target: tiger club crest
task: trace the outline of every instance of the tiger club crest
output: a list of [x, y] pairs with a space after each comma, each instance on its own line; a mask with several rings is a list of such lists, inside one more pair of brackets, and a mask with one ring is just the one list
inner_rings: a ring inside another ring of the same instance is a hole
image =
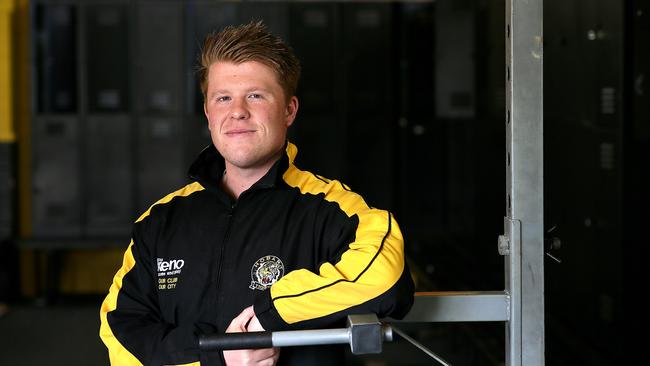
[[266, 290], [284, 275], [284, 266], [282, 262], [278, 257], [271, 255], [267, 255], [257, 260], [254, 264], [251, 270], [251, 283], [249, 288], [253, 290]]

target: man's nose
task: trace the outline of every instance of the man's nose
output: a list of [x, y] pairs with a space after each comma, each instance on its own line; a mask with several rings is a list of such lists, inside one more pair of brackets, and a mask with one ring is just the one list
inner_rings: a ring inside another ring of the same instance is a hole
[[245, 99], [241, 98], [235, 98], [233, 101], [232, 108], [230, 114], [231, 114], [231, 118], [236, 119], [246, 119], [249, 117], [249, 113]]

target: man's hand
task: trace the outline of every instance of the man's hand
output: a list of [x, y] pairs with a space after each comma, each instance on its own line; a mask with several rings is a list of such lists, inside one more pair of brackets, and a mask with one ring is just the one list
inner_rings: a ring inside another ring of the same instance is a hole
[[250, 308], [253, 313], [253, 317], [250, 320], [247, 327], [247, 331], [250, 332], [256, 332], [265, 331], [265, 330], [261, 325], [253, 310], [251, 305], [251, 307], [247, 308], [248, 309]]
[[[228, 366], [250, 365], [269, 366], [275, 365], [278, 361], [280, 350], [279, 348], [269, 348], [267, 349], [223, 351], [225, 361]], [[246, 308], [236, 317], [232, 320], [229, 326], [226, 330], [226, 333], [253, 332], [258, 331], [265, 331], [254, 313], [253, 306]]]

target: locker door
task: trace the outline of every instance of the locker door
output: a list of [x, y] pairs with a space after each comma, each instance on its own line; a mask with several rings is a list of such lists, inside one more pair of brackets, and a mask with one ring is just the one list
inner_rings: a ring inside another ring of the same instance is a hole
[[138, 94], [135, 99], [136, 111], [140, 113], [151, 114], [173, 114], [180, 111], [182, 86], [182, 44], [183, 40], [182, 31], [182, 8], [180, 3], [174, 2], [160, 2], [144, 1], [137, 4], [136, 23], [136, 54], [134, 60], [136, 60], [136, 71], [135, 75]]
[[343, 3], [343, 53], [347, 63], [344, 88], [347, 92], [345, 103], [345, 114], [348, 127], [348, 159], [350, 167], [354, 167], [350, 174], [350, 186], [364, 195], [370, 205], [385, 208], [392, 208], [394, 150], [393, 131], [396, 121], [393, 108], [394, 92], [393, 54], [392, 27], [390, 4], [384, 3]]
[[79, 121], [76, 117], [62, 116], [41, 116], [34, 119], [33, 129], [33, 236], [37, 238], [70, 237], [80, 237], [82, 232], [81, 225], [81, 195], [79, 163], [80, 144]]
[[85, 8], [85, 44], [86, 56], [85, 60], [88, 102], [88, 110], [89, 114], [104, 113], [126, 113], [130, 111], [130, 90], [129, 64], [131, 59], [129, 49], [129, 32], [128, 5], [115, 3], [114, 4], [90, 5]]
[[140, 2], [137, 8], [137, 45], [136, 49], [137, 71], [135, 75], [138, 95], [136, 102], [138, 125], [135, 149], [137, 153], [136, 176], [136, 211], [140, 213], [145, 211], [149, 206], [168, 193], [178, 188], [184, 181], [186, 167], [183, 163], [184, 132], [180, 123], [183, 67], [182, 4], [174, 2]]
[[291, 44], [302, 65], [302, 73], [297, 92], [300, 105], [297, 119], [289, 130], [289, 139], [295, 142], [300, 150], [296, 164], [329, 178], [336, 178], [348, 183], [347, 168], [347, 129], [343, 113], [343, 74], [341, 70], [344, 61], [341, 56], [340, 42], [341, 32], [338, 11], [340, 5], [332, 3], [300, 3], [291, 4]]
[[[623, 39], [623, 4], [619, 2], [586, 0], [572, 4], [556, 1], [545, 8], [545, 32], [549, 37], [548, 47], [545, 46], [545, 69], [553, 70], [544, 76], [545, 102], [545, 218], [548, 228], [557, 224], [562, 241], [561, 259], [572, 266], [558, 266], [551, 263], [547, 272], [547, 310], [552, 317], [574, 332], [567, 336], [585, 339], [603, 354], [615, 354], [618, 343], [602, 335], [612, 333], [623, 305], [619, 290], [621, 284], [622, 254], [619, 243], [621, 239], [621, 190], [622, 158], [620, 143], [622, 135], [621, 99]], [[548, 348], [553, 349], [558, 342], [553, 341]], [[570, 302], [559, 300], [571, 298]]]
[[138, 158], [137, 181], [137, 212], [142, 213], [159, 199], [181, 187], [186, 180], [185, 173], [188, 168], [183, 161], [183, 140], [179, 120], [174, 117], [163, 117], [148, 116], [140, 118], [137, 139]]
[[400, 58], [399, 79], [399, 99], [395, 102], [400, 109], [398, 144], [399, 170], [396, 175], [399, 182], [399, 202], [400, 216], [409, 226], [409, 232], [416, 237], [430, 237], [433, 232], [438, 232], [443, 229], [443, 219], [449, 216], [443, 214], [445, 199], [445, 179], [449, 178], [445, 173], [445, 134], [444, 123], [436, 119], [435, 112], [436, 91], [435, 86], [435, 57], [436, 33], [435, 12], [437, 4], [429, 3], [409, 3], [400, 5], [398, 14], [400, 29], [396, 29], [396, 33], [400, 34], [398, 54]]
[[123, 116], [95, 116], [88, 118], [87, 122], [85, 148], [86, 200], [86, 235], [91, 236], [120, 237], [129, 236], [132, 223], [136, 218], [133, 208], [133, 198], [132, 187], [133, 183], [132, 144], [131, 138], [132, 132], [131, 119]]
[[77, 24], [78, 12], [75, 6], [68, 4], [35, 4], [33, 8], [33, 21], [34, 79], [34, 117], [32, 121], [32, 214], [33, 236], [37, 238], [72, 237], [80, 237], [82, 230], [82, 199], [80, 169], [81, 134], [79, 117], [74, 114], [78, 112], [78, 95], [77, 60], [78, 56], [77, 37], [78, 28]]
[[34, 79], [36, 98], [35, 103], [37, 113], [77, 113], [77, 48], [76, 44], [77, 30], [77, 9], [71, 5], [61, 4], [37, 4], [34, 8], [34, 31], [35, 80]]
[[84, 37], [86, 69], [87, 107], [88, 113], [85, 126], [84, 157], [86, 210], [86, 236], [128, 237], [131, 225], [136, 216], [133, 209], [133, 144], [132, 137], [135, 131], [131, 115], [130, 69], [131, 55], [129, 41], [129, 5], [119, 3], [88, 5], [85, 9], [85, 31]]

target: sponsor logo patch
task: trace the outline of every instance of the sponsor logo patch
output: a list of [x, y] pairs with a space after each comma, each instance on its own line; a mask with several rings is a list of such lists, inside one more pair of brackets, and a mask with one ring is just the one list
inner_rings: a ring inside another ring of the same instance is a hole
[[177, 285], [179, 280], [179, 276], [185, 263], [183, 259], [177, 259], [165, 260], [162, 258], [157, 258], [158, 285], [159, 290], [168, 290], [175, 289]]
[[251, 272], [251, 283], [249, 288], [253, 290], [266, 290], [284, 275], [284, 266], [282, 262], [278, 257], [271, 255], [267, 255], [257, 260], [252, 267]]

